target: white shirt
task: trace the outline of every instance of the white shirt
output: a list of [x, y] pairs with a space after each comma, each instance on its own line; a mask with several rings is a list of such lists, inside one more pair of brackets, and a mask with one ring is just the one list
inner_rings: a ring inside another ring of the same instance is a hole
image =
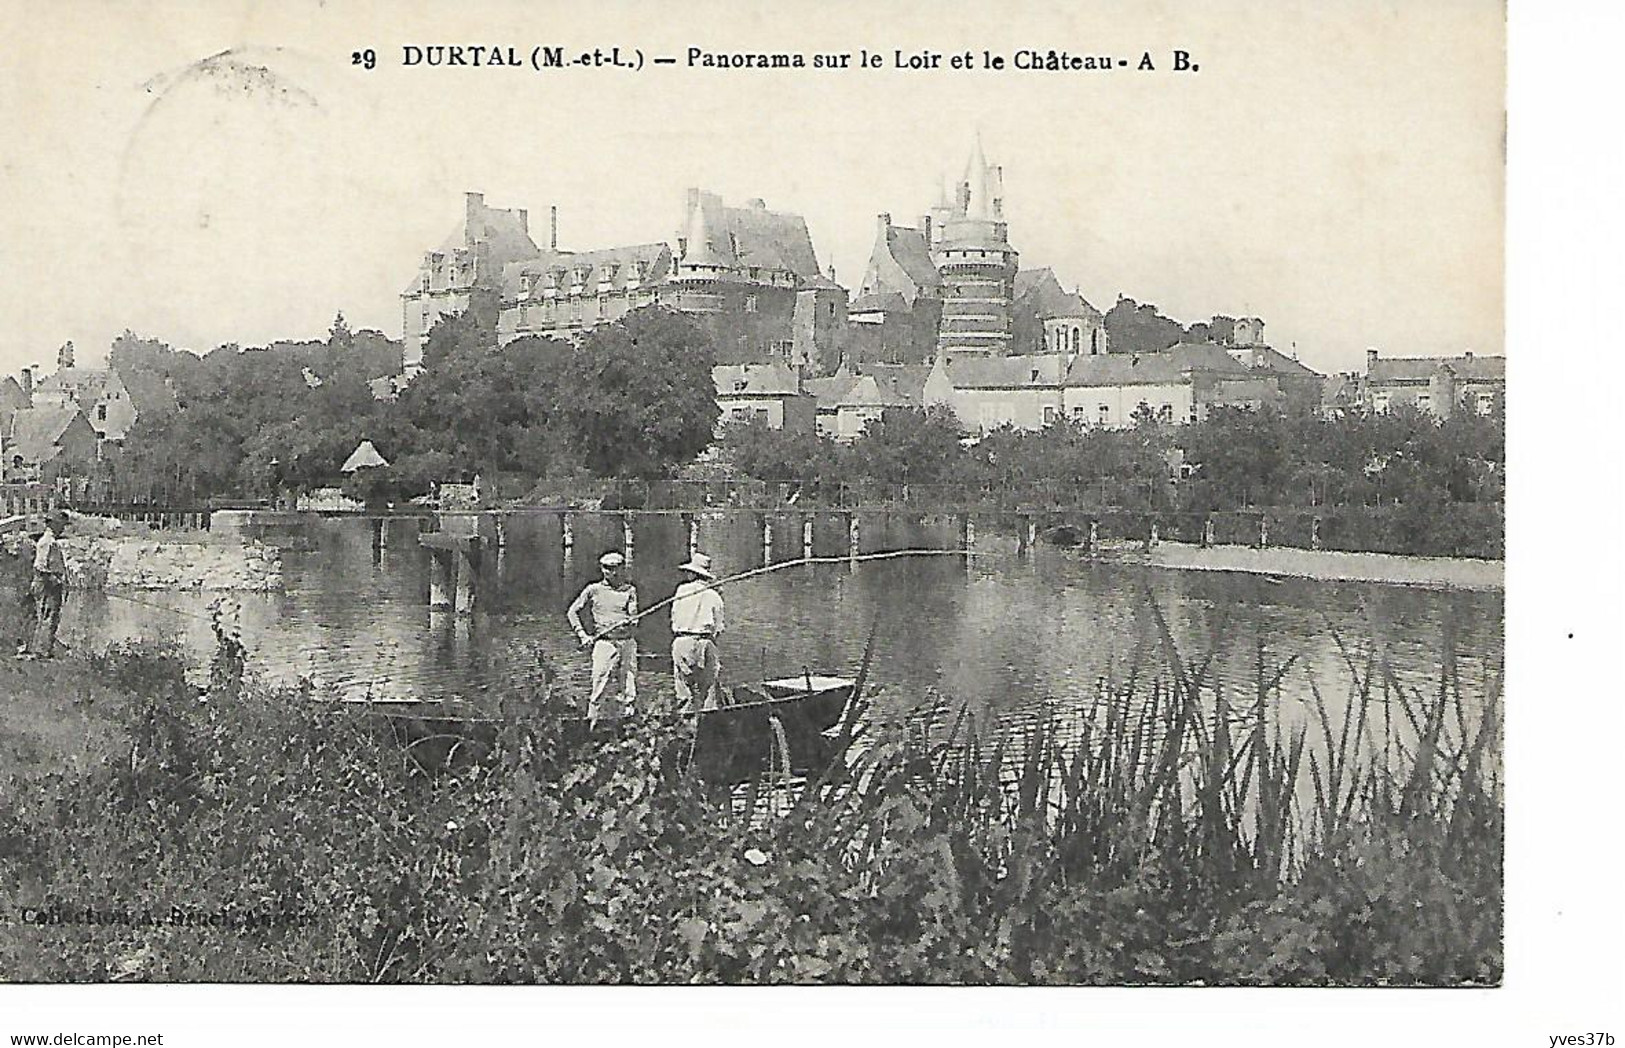
[[708, 582], [692, 580], [681, 583], [677, 588], [671, 608], [672, 629], [674, 634], [719, 634], [723, 629], [723, 598]]
[[35, 571], [40, 573], [60, 576], [66, 573], [65, 559], [57, 538], [53, 531], [47, 529], [36, 544], [33, 566]]

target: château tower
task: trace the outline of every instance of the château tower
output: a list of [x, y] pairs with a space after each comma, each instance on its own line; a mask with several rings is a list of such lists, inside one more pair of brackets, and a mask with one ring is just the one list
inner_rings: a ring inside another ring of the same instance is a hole
[[979, 137], [952, 205], [952, 211], [932, 238], [933, 259], [941, 276], [943, 291], [942, 318], [937, 347], [938, 354], [1006, 356], [1011, 350], [1014, 285], [1019, 260], [1017, 252], [1010, 246], [1003, 210], [1002, 169], [986, 162]]

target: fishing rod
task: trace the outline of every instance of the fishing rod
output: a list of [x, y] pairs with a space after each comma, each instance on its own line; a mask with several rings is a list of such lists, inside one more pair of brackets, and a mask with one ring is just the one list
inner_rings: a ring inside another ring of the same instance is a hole
[[[875, 552], [866, 554], [795, 558], [766, 565], [720, 578], [708, 583], [709, 588], [716, 589], [752, 578], [793, 567], [821, 564], [846, 564], [911, 557], [949, 556], [986, 558], [997, 554], [977, 553], [967, 549], [915, 548], [900, 550]], [[596, 642], [612, 631], [623, 629], [674, 603], [678, 598], [676, 593], [639, 612], [630, 618], [591, 635], [589, 640]]]

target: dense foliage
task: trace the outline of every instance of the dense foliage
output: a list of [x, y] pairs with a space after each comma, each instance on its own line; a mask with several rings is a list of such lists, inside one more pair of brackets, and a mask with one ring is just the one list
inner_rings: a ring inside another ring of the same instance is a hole
[[[584, 739], [568, 731], [570, 708], [543, 685], [504, 696], [497, 729], [451, 772], [426, 772], [373, 715], [314, 696], [242, 686], [229, 651], [201, 695], [169, 660], [114, 652], [89, 668], [130, 696], [117, 713], [129, 746], [88, 770], [58, 765], [31, 777], [9, 768], [0, 805], [0, 890], [21, 917], [0, 926], [0, 971], [7, 979], [278, 981], [1462, 984], [1498, 982], [1501, 970], [1499, 723], [1496, 706], [1467, 712], [1446, 668], [1437, 698], [1403, 692], [1374, 665], [1355, 673], [1347, 706], [1320, 710], [1321, 729], [1283, 728], [1264, 666], [1254, 710], [1229, 709], [1224, 691], [1173, 653], [1159, 676], [1107, 686], [1066, 738], [1051, 721], [1015, 735], [958, 724], [929, 743], [875, 720], [864, 756], [797, 794], [769, 790], [731, 802], [678, 770], [670, 758], [684, 725], [652, 717], [623, 732]], [[1391, 735], [1379, 703], [1403, 712], [1408, 729]]]
[[[692, 323], [677, 314], [649, 309], [592, 331], [579, 346], [532, 336], [498, 346], [494, 318], [476, 311], [442, 317], [427, 336], [423, 371], [393, 400], [375, 398], [370, 381], [400, 377], [399, 346], [391, 370], [375, 332], [353, 333], [339, 316], [326, 343], [290, 344], [247, 350], [225, 345], [201, 358], [127, 335], [113, 349], [113, 359], [127, 369], [161, 377], [174, 388], [179, 408], [142, 414], [110, 466], [122, 497], [154, 494], [187, 501], [222, 495], [264, 497], [344, 483], [351, 493], [369, 500], [396, 500], [423, 494], [439, 481], [465, 481], [476, 475], [515, 474], [531, 478], [586, 469], [601, 476], [651, 478], [695, 457], [710, 441], [717, 411], [712, 393], [710, 348]], [[343, 478], [338, 468], [362, 440], [371, 440], [390, 465]]]
[[1504, 418], [1460, 412], [1444, 422], [1403, 406], [1387, 414], [1332, 417], [1283, 410], [1216, 409], [1200, 422], [1174, 427], [1143, 414], [1132, 427], [1118, 430], [1086, 429], [1061, 421], [1037, 432], [1003, 428], [970, 443], [949, 413], [894, 411], [850, 445], [809, 434], [785, 434], [756, 423], [732, 425], [724, 432], [723, 458], [746, 477], [798, 487], [825, 497], [902, 499], [922, 502], [1057, 505], [1133, 520], [1136, 529], [1158, 519], [1165, 535], [1199, 536], [1206, 516], [1244, 513], [1255, 538], [1260, 514], [1276, 518], [1278, 542], [1308, 545], [1311, 517], [1322, 517], [1322, 541], [1330, 548], [1424, 554], [1501, 556], [1505, 451]]

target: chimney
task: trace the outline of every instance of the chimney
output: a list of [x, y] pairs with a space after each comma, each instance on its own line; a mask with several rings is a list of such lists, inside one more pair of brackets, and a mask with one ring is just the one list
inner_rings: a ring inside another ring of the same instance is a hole
[[926, 243], [928, 247], [932, 244], [932, 216], [928, 213], [921, 217], [921, 223], [923, 235]]
[[468, 191], [465, 195], [465, 242], [466, 246], [472, 246], [476, 240], [483, 239], [485, 231], [483, 222], [484, 198], [482, 193]]
[[31, 399], [34, 387], [34, 374], [32, 368], [26, 367], [20, 371], [20, 383], [23, 393]]
[[1474, 357], [1473, 351], [1467, 349], [1464, 353], [1464, 359], [1468, 361], [1473, 361]]
[[881, 238], [885, 237], [891, 224], [891, 217], [890, 213], [879, 213], [877, 216], [877, 236]]
[[558, 209], [556, 205], [551, 205], [550, 210], [549, 250], [555, 252], [558, 250]]
[[1368, 348], [1366, 352], [1366, 365], [1368, 374], [1372, 370], [1378, 358], [1379, 354], [1377, 348]]
[[528, 235], [529, 231], [528, 222], [528, 209], [521, 208], [517, 210], [522, 231]]

